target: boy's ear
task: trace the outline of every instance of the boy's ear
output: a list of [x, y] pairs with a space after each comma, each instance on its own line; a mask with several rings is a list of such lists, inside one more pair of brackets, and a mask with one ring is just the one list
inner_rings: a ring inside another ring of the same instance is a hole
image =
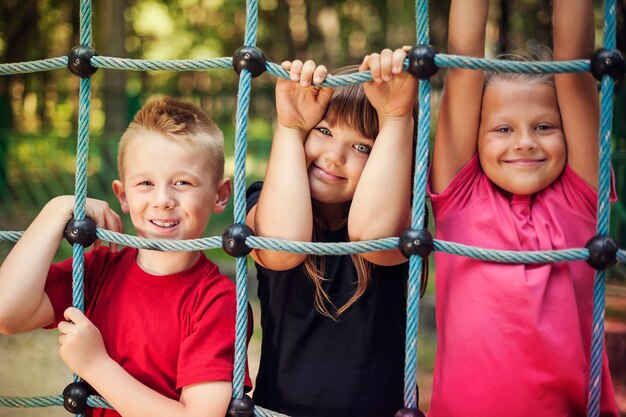
[[114, 180], [112, 184], [112, 188], [114, 193], [119, 201], [121, 209], [124, 214], [129, 214], [129, 210], [126, 196], [125, 191], [123, 184], [120, 180]]
[[218, 185], [216, 190], [217, 194], [217, 198], [212, 211], [217, 214], [222, 213], [225, 209], [231, 194], [232, 190], [232, 186], [231, 179], [227, 177], [221, 180]]

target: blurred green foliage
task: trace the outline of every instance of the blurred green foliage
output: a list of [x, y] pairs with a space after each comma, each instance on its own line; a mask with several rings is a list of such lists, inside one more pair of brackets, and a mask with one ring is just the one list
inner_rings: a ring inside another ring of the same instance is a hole
[[[0, 76], [0, 230], [23, 230], [45, 202], [55, 195], [72, 193], [74, 188], [78, 79], [65, 70]], [[258, 45], [271, 63], [294, 59], [312, 59], [332, 69], [360, 62], [365, 53], [415, 43], [415, 4], [413, 0], [259, 0]], [[100, 55], [145, 59], [182, 59], [229, 57], [243, 43], [246, 15], [245, 0], [108, 0], [92, 3], [93, 45]], [[151, 95], [164, 94], [191, 99], [208, 112], [224, 130], [226, 139], [227, 173], [232, 176], [234, 131], [238, 79], [234, 71], [226, 70], [187, 72], [147, 72], [100, 70], [92, 77], [90, 132], [91, 136], [88, 196], [106, 200], [118, 207], [109, 186], [116, 175], [117, 140], [136, 111]], [[22, 62], [66, 55], [79, 39], [79, 1], [49, 0], [3, 0], [0, 4], [0, 62]], [[550, 0], [491, 0], [492, 6], [488, 29], [487, 54], [492, 57], [504, 49], [517, 50], [550, 43]], [[250, 109], [247, 168], [248, 182], [262, 178], [269, 150], [274, 115], [273, 90], [275, 77], [265, 74], [253, 81]], [[615, 157], [618, 193], [625, 196], [626, 127], [624, 123], [625, 95], [623, 82], [616, 102]], [[429, 5], [429, 26], [431, 43], [440, 51], [445, 51], [447, 17], [449, 2], [432, 0]], [[614, 234], [626, 247], [626, 210], [620, 203], [614, 206]], [[217, 235], [232, 221], [231, 208], [224, 214], [213, 218], [206, 235]], [[624, 47], [624, 0], [618, 2], [618, 46]], [[436, 111], [444, 70], [433, 78], [433, 119]], [[595, 0], [598, 46], [602, 38], [602, 3]]]

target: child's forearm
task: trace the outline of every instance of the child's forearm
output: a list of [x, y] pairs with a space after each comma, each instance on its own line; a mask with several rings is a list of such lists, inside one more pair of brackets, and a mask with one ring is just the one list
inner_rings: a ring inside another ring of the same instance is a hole
[[73, 199], [70, 195], [53, 199], [45, 206], [11, 251], [0, 268], [0, 333], [17, 333], [32, 330], [43, 326], [53, 321], [54, 315], [51, 305], [44, 291], [47, 274], [55, 254], [62, 238], [65, 225], [72, 215]]
[[[593, 187], [597, 188], [598, 166], [598, 154], [599, 104], [596, 81], [588, 71], [583, 73], [555, 74], [556, 89], [561, 118], [562, 126], [567, 146], [567, 164], [589, 184]], [[590, 59], [593, 54], [595, 39], [593, 4], [592, 0], [554, 0], [553, 13], [554, 60]]]
[[448, 53], [469, 56], [484, 57], [486, 27], [488, 12], [488, 0], [452, 0], [450, 10], [448, 30]]
[[[279, 125], [274, 135], [268, 166], [262, 190], [256, 208], [254, 223], [255, 234], [261, 236], [301, 241], [310, 241], [312, 236], [312, 209], [304, 147], [305, 133], [299, 130], [286, 128]], [[276, 258], [280, 265], [287, 261], [296, 265], [303, 261], [303, 255], [271, 251], [257, 251], [262, 264], [273, 269], [272, 258]]]
[[[433, 192], [439, 193], [445, 189], [459, 171], [475, 155], [479, 128], [484, 76], [482, 71], [463, 69], [448, 69], [440, 105], [433, 151], [430, 185]], [[448, 28], [448, 53], [465, 56], [484, 57], [486, 27], [488, 12], [488, 0], [452, 0]]]
[[554, 59], [559, 60], [582, 59], [589, 59], [593, 53], [595, 40], [593, 0], [555, 0], [553, 6], [553, 17]]
[[184, 387], [179, 401], [166, 397], [141, 383], [114, 361], [107, 357], [91, 367], [84, 379], [124, 417], [143, 417], [147, 416], [156, 417], [223, 417], [226, 413], [231, 396], [232, 384], [227, 381], [206, 382]]
[[409, 114], [404, 117], [388, 120], [382, 125], [357, 187], [351, 206], [349, 218], [349, 232], [352, 240], [365, 240], [392, 236], [396, 236], [409, 225], [410, 195], [413, 137], [413, 117]]
[[[411, 176], [413, 137], [413, 120], [410, 114], [404, 117], [386, 121], [381, 127], [371, 154], [360, 178], [351, 206], [348, 221], [349, 240], [356, 241], [369, 240], [399, 235], [410, 223]], [[362, 255], [373, 264], [386, 265], [396, 264], [406, 260], [397, 250], [366, 253]]]

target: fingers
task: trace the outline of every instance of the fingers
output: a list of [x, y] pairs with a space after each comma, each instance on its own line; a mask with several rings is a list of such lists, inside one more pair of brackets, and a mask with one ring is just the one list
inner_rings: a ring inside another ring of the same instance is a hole
[[365, 57], [363, 62], [360, 67], [361, 72], [368, 69], [370, 69], [373, 80], [377, 83], [389, 81], [393, 78], [393, 76], [402, 72], [407, 51], [406, 50], [407, 46], [402, 48], [399, 48], [394, 51], [390, 49], [385, 49], [379, 53], [374, 53]]
[[292, 61], [284, 61], [281, 65], [284, 69], [288, 71], [290, 80], [293, 81], [299, 82], [301, 86], [306, 87], [310, 86], [313, 84], [319, 84], [323, 82], [328, 72], [327, 68], [323, 65], [316, 65], [314, 61], [310, 60], [303, 62], [300, 60], [296, 60]]
[[[87, 201], [87, 215], [94, 220], [96, 226], [100, 228], [117, 232], [123, 232], [123, 222], [120, 216], [114, 211], [110, 207], [107, 202], [100, 200], [88, 198]], [[99, 239], [94, 242], [94, 249], [96, 249], [102, 245], [102, 243]], [[116, 244], [110, 244], [109, 249], [114, 252], [118, 249]]]
[[[68, 307], [64, 312], [64, 318], [70, 323], [64, 323], [70, 325], [72, 323], [77, 325], [83, 323], [88, 320], [84, 314], [78, 309], [74, 307]], [[61, 325], [62, 321], [59, 325]]]
[[403, 48], [406, 48], [406, 46], [400, 49], [396, 49], [393, 53], [392, 64], [392, 74], [400, 74], [403, 70], [405, 57], [406, 59], [407, 51]]

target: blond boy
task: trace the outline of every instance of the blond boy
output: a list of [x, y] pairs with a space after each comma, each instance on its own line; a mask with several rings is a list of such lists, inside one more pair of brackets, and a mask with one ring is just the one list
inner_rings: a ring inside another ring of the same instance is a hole
[[[0, 333], [20, 333], [43, 327], [59, 327], [60, 356], [70, 369], [85, 380], [117, 410], [93, 409], [92, 416], [224, 416], [231, 398], [236, 295], [234, 286], [202, 252], [162, 252], [127, 247], [118, 251], [115, 245], [103, 246], [98, 243], [85, 256], [85, 314], [71, 306], [71, 259], [52, 265], [66, 223], [73, 217], [74, 196], [61, 196], [53, 199], [45, 206], [0, 267]], [[170, 98], [160, 98], [149, 102], [140, 110], [121, 138], [118, 158], [119, 180], [113, 181], [113, 190], [124, 214], [129, 214], [138, 236], [153, 239], [192, 239], [201, 237], [211, 215], [223, 212], [231, 192], [231, 180], [224, 177], [223, 134], [208, 116], [192, 104]], [[87, 198], [86, 213], [101, 228], [122, 232], [122, 219], [102, 201]]]

